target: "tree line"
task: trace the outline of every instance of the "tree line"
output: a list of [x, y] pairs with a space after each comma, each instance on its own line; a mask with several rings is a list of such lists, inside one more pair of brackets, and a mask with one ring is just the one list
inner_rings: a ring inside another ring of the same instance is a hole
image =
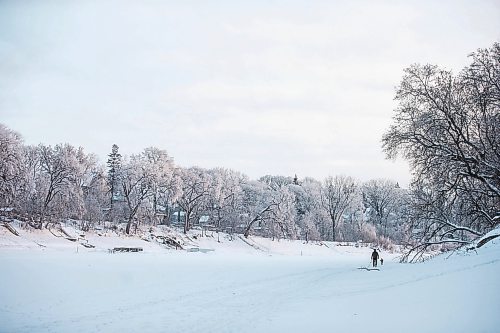
[[238, 231], [247, 236], [253, 232], [267, 237], [310, 240], [375, 241], [383, 237], [400, 242], [405, 235], [403, 204], [407, 193], [391, 180], [374, 180], [364, 183], [347, 176], [328, 177], [321, 182], [311, 178], [304, 178], [266, 175], [255, 181], [240, 172], [223, 168], [206, 169], [198, 167], [183, 168], [175, 164], [173, 158], [164, 150], [152, 146], [137, 154], [121, 157], [118, 145], [113, 145], [106, 165], [101, 164], [95, 155], [67, 144], [33, 146], [24, 144], [21, 135], [0, 124], [0, 146], [2, 153], [0, 207], [15, 208], [16, 212], [24, 217], [29, 225], [37, 229], [69, 219], [79, 220], [84, 230], [108, 222], [125, 225], [124, 233], [131, 234], [139, 225], [150, 226], [180, 222], [185, 233], [199, 223], [201, 217], [208, 217], [207, 225], [219, 231], [233, 232]]

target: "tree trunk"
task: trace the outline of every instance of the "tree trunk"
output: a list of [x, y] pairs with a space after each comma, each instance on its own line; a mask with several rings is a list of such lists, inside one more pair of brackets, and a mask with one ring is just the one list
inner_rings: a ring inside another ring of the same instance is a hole
[[247, 226], [244, 233], [245, 238], [248, 238], [250, 230], [253, 225], [256, 221], [261, 220], [262, 216], [265, 212], [269, 211], [272, 205], [272, 203], [265, 208], [258, 214], [255, 217]]
[[332, 221], [332, 240], [334, 243], [336, 239], [335, 230], [336, 232], [335, 228], [336, 230], [335, 226], [336, 227], [335, 219], [334, 217], [331, 217]]
[[138, 205], [130, 214], [128, 220], [126, 228], [126, 234], [130, 234], [130, 231], [131, 225], [135, 215], [136, 215]]
[[186, 209], [185, 213], [184, 230], [184, 234], [186, 234], [190, 229], [189, 221], [189, 217], [191, 213], [191, 211], [190, 209]]
[[129, 235], [130, 233], [131, 224], [132, 218], [129, 218], [128, 222], [127, 223], [126, 230], [126, 234]]

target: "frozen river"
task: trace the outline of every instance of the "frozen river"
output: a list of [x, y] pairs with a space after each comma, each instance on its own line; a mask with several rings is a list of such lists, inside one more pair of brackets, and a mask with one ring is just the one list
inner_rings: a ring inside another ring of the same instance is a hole
[[0, 251], [0, 332], [293, 332], [467, 332], [497, 332], [500, 328], [498, 316], [500, 305], [500, 253], [498, 244], [493, 244], [477, 256], [455, 256], [447, 260], [442, 258], [420, 265], [403, 265], [387, 260], [381, 271], [368, 272], [356, 268], [366, 264], [366, 256], [359, 254], [315, 257], [254, 254], [231, 254], [174, 252], [170, 253], [135, 253], [109, 254], [102, 252], [77, 253], [50, 251]]

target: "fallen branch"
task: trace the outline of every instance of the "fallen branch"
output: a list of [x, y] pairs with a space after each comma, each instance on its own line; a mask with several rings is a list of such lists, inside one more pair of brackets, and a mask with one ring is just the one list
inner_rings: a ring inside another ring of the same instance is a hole
[[13, 234], [17, 236], [19, 236], [19, 234], [16, 229], [9, 224], [7, 223], [3, 223], [2, 226], [3, 226], [7, 229]]
[[466, 249], [469, 250], [477, 249], [485, 245], [485, 244], [498, 237], [500, 237], [500, 234], [496, 234], [498, 235], [494, 235], [486, 237], [482, 239], [478, 242], [476, 246], [473, 246]]

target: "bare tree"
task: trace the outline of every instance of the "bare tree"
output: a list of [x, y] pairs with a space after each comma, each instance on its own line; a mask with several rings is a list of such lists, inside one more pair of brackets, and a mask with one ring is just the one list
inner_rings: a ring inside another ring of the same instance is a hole
[[320, 230], [324, 224], [325, 218], [321, 216], [324, 212], [321, 208], [321, 184], [320, 182], [308, 177], [299, 182], [297, 177], [295, 177], [293, 184], [288, 185], [288, 189], [294, 193], [295, 199], [295, 207], [296, 211], [295, 222], [303, 239], [307, 242], [310, 240], [321, 240], [321, 235]]
[[137, 155], [132, 155], [129, 161], [124, 162], [120, 179], [123, 193], [128, 209], [126, 230], [126, 234], [130, 234], [130, 228], [139, 209], [146, 199], [152, 195], [152, 184], [151, 180], [153, 176], [150, 166], [147, 162], [142, 154]]
[[37, 192], [41, 195], [38, 210], [39, 217], [38, 222], [34, 225], [38, 228], [42, 228], [45, 217], [53, 214], [66, 203], [73, 204], [73, 202], [66, 201], [68, 197], [72, 196], [71, 190], [73, 190], [78, 172], [77, 150], [72, 146], [68, 144], [60, 145], [53, 147], [40, 144], [38, 150], [40, 165], [40, 173], [36, 181]]
[[276, 190], [280, 188], [282, 188], [294, 183], [294, 178], [291, 177], [267, 175], [260, 178], [259, 181], [269, 186], [271, 189]]
[[180, 194], [180, 177], [172, 159], [165, 150], [154, 147], [149, 147], [144, 150], [143, 155], [149, 166], [151, 175], [150, 179], [151, 191], [151, 195], [148, 199], [149, 203], [146, 208], [151, 221], [155, 225], [163, 219], [169, 220], [172, 206]]
[[88, 171], [85, 181], [82, 185], [83, 193], [83, 198], [85, 210], [82, 222], [82, 230], [89, 230], [92, 225], [104, 221], [105, 217], [104, 213], [109, 204], [109, 200], [107, 196], [108, 191], [105, 171], [102, 166], [97, 164]]
[[271, 208], [268, 213], [268, 223], [270, 224], [270, 228], [272, 239], [276, 238], [297, 239], [298, 233], [296, 222], [296, 218], [295, 197], [294, 193], [290, 191], [289, 186], [284, 186], [273, 191], [271, 197]]
[[21, 185], [23, 176], [23, 144], [21, 135], [7, 128], [7, 127], [0, 123], [0, 203], [0, 207], [12, 206], [17, 202], [16, 198], [17, 188]]
[[406, 244], [408, 250], [402, 258], [403, 261], [415, 261], [423, 259], [428, 248], [434, 246], [452, 246], [453, 248], [459, 245], [467, 244], [476, 237], [482, 235], [481, 225], [476, 216], [469, 214], [467, 208], [468, 202], [463, 200], [459, 196], [437, 190], [431, 185], [423, 183], [414, 183], [409, 198], [409, 205], [408, 214], [410, 223], [411, 237]]
[[353, 178], [346, 176], [342, 176], [330, 177], [332, 176], [325, 178], [321, 193], [321, 199], [322, 207], [327, 213], [331, 221], [332, 230], [331, 238], [332, 242], [336, 240], [337, 226], [340, 222], [345, 212], [358, 194], [358, 186]]
[[[409, 161], [413, 170], [415, 187], [430, 189], [441, 199], [435, 202], [445, 206], [439, 208], [434, 204], [434, 210], [448, 212], [447, 220], [458, 226], [467, 221], [459, 217], [468, 215], [477, 226], [475, 230], [480, 234], [484, 233], [500, 223], [500, 126], [500, 45], [496, 42], [491, 49], [479, 50], [471, 55], [472, 63], [456, 76], [450, 72], [431, 65], [413, 65], [407, 69], [395, 97], [399, 104], [395, 112], [394, 123], [383, 137], [383, 148], [389, 158], [401, 155]], [[442, 223], [432, 224], [427, 232], [433, 235], [435, 230], [441, 230]], [[460, 227], [455, 230], [447, 230], [446, 235], [464, 231]], [[453, 237], [456, 243], [461, 243], [460, 237]], [[452, 212], [446, 207], [454, 207]]]
[[221, 168], [216, 168], [208, 171], [210, 175], [209, 191], [206, 202], [206, 209], [212, 220], [218, 233], [220, 231], [225, 227], [233, 227], [234, 221], [237, 221], [242, 207], [243, 195], [242, 184], [247, 181], [247, 177], [237, 171]]
[[395, 181], [383, 179], [378, 179], [374, 180], [371, 180], [363, 184], [362, 189], [362, 197], [364, 206], [369, 209], [368, 214], [372, 223], [381, 227], [383, 231], [384, 236], [388, 237], [388, 226], [391, 215], [397, 212], [398, 208], [401, 204], [400, 195], [401, 190]]
[[296, 239], [298, 234], [298, 229], [296, 223], [296, 208], [295, 204], [296, 198], [294, 192], [290, 190], [289, 186], [294, 186], [292, 177], [274, 176], [263, 176], [259, 181], [246, 184], [245, 188], [245, 203], [247, 211], [247, 216], [251, 218], [246, 224], [243, 236], [248, 237], [255, 223], [258, 223], [260, 227], [265, 226], [268, 230], [268, 234], [274, 239], [275, 237]]
[[243, 236], [248, 237], [253, 226], [256, 223], [262, 224], [266, 219], [274, 204], [271, 197], [271, 188], [265, 183], [258, 181], [249, 181], [243, 185], [244, 198], [243, 200], [244, 204], [242, 216], [246, 221], [246, 225]]
[[181, 174], [181, 186], [182, 190], [178, 202], [179, 206], [185, 211], [184, 232], [185, 233], [191, 229], [191, 220], [202, 203], [205, 196], [209, 194], [208, 189], [209, 183], [208, 174], [202, 169], [197, 167], [193, 167], [188, 169], [183, 170]]

